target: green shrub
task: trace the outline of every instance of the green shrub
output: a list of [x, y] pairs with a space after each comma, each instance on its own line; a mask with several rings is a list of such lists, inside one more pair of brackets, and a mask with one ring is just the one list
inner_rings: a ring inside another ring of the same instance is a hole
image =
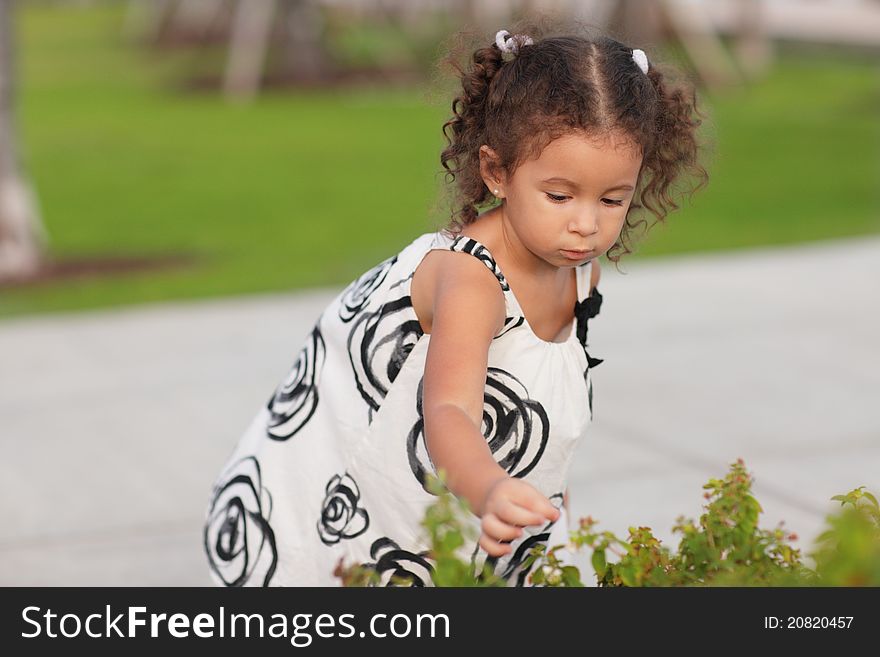
[[[758, 527], [758, 518], [763, 509], [751, 493], [753, 478], [746, 470], [742, 459], [735, 461], [723, 479], [711, 479], [703, 486], [707, 503], [698, 523], [679, 515], [672, 532], [681, 535], [677, 552], [672, 552], [653, 535], [649, 526], [630, 527], [627, 540], [622, 540], [609, 531], [599, 531], [591, 516], [583, 517], [570, 535], [569, 549], [591, 549], [591, 562], [598, 586], [880, 586], [880, 511], [876, 497], [861, 487], [830, 499], [841, 502], [842, 511], [826, 516], [827, 529], [818, 536], [813, 550], [807, 553], [815, 562], [815, 570], [803, 565], [800, 550], [791, 546], [797, 535], [783, 531], [780, 525], [771, 531]], [[466, 521], [468, 506], [449, 492], [441, 478], [431, 478], [437, 501], [428, 508], [423, 524], [429, 540], [433, 583], [437, 586], [503, 586], [507, 585], [487, 568], [477, 577], [472, 564], [461, 556], [461, 548], [476, 541], [474, 526]], [[578, 567], [563, 563], [556, 553], [563, 545], [535, 545], [523, 566], [535, 564], [528, 581], [537, 586], [584, 586]], [[340, 562], [335, 573], [345, 586], [370, 586], [380, 583], [376, 571], [357, 565], [346, 567]]]

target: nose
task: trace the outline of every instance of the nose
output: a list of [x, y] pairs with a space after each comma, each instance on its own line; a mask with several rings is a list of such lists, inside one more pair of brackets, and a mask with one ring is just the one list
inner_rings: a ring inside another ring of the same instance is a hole
[[587, 212], [583, 212], [570, 222], [569, 230], [585, 236], [596, 234], [599, 230], [598, 215]]

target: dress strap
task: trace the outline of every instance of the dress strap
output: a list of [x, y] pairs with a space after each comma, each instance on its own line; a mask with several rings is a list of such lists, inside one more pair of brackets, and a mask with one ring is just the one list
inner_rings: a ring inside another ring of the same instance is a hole
[[479, 259], [495, 276], [498, 280], [504, 292], [509, 292], [510, 288], [499, 266], [492, 256], [487, 247], [473, 238], [463, 235], [455, 237], [449, 247], [450, 250], [468, 253]]
[[[497, 278], [505, 296], [507, 316], [504, 326], [495, 338], [499, 337], [508, 331], [526, 323], [524, 314], [503, 273], [487, 247], [474, 238], [463, 235], [455, 236], [449, 245], [450, 250], [468, 253], [479, 259]], [[575, 305], [576, 329], [577, 337], [586, 353], [588, 320], [598, 314], [603, 299], [597, 287], [590, 291], [590, 283], [592, 268], [592, 260], [576, 268], [577, 293], [578, 299]], [[598, 365], [604, 359], [593, 358], [587, 353], [589, 368]]]
[[[579, 266], [577, 272], [578, 294], [578, 300], [575, 305], [576, 327], [577, 338], [586, 351], [589, 320], [598, 314], [602, 303], [602, 296], [598, 289], [598, 285], [590, 291], [590, 283], [593, 263], [591, 259], [587, 266]], [[587, 353], [589, 368], [601, 363], [605, 359], [593, 358]]]
[[499, 282], [505, 299], [506, 318], [503, 326], [496, 335], [496, 339], [516, 328], [524, 325], [526, 321], [523, 312], [500, 267], [486, 246], [471, 237], [463, 235], [459, 235], [453, 238], [449, 246], [450, 250], [468, 253], [479, 259], [495, 276]]

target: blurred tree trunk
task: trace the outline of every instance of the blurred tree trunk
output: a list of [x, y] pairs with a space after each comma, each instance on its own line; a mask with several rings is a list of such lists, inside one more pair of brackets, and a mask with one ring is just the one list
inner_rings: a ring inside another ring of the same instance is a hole
[[766, 72], [772, 62], [773, 56], [773, 45], [764, 30], [763, 3], [759, 0], [739, 0], [738, 7], [739, 29], [734, 46], [739, 62], [750, 79], [761, 76]]
[[23, 278], [36, 272], [42, 263], [46, 238], [45, 232], [38, 215], [36, 200], [29, 183], [20, 167], [17, 153], [14, 113], [14, 28], [13, 24], [14, 0], [0, 0], [0, 279]]
[[263, 75], [266, 56], [269, 46], [273, 20], [277, 10], [277, 0], [238, 0], [233, 18], [224, 84], [224, 94], [231, 100], [251, 100], [258, 92]]
[[647, 44], [648, 48], [673, 38], [679, 43], [689, 61], [690, 66], [707, 88], [720, 88], [738, 84], [744, 81], [742, 73], [737, 66], [734, 57], [723, 44], [720, 34], [712, 21], [705, 3], [684, 3], [673, 0], [612, 0], [613, 8], [609, 13], [609, 19], [613, 27], [620, 32], [624, 40], [636, 44]]
[[266, 72], [268, 51], [271, 45], [276, 23], [280, 23], [283, 75], [299, 81], [312, 81], [325, 79], [329, 71], [328, 61], [323, 42], [323, 18], [318, 4], [313, 0], [237, 0], [232, 21], [227, 65], [224, 77], [224, 93], [228, 99], [244, 101], [250, 100], [258, 93]]

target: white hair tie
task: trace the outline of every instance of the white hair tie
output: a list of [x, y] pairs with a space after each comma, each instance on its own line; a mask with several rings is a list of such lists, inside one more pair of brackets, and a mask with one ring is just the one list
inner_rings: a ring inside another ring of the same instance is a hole
[[[511, 36], [507, 30], [499, 30], [496, 35], [495, 42], [500, 51], [514, 54], [518, 53], [520, 47], [524, 45], [533, 45], [533, 40], [528, 35], [517, 35]], [[508, 40], [506, 37], [510, 37]]]
[[632, 58], [642, 71], [642, 72], [646, 74], [648, 73], [649, 65], [647, 57], [644, 51], [640, 49], [634, 49], [632, 52]]

